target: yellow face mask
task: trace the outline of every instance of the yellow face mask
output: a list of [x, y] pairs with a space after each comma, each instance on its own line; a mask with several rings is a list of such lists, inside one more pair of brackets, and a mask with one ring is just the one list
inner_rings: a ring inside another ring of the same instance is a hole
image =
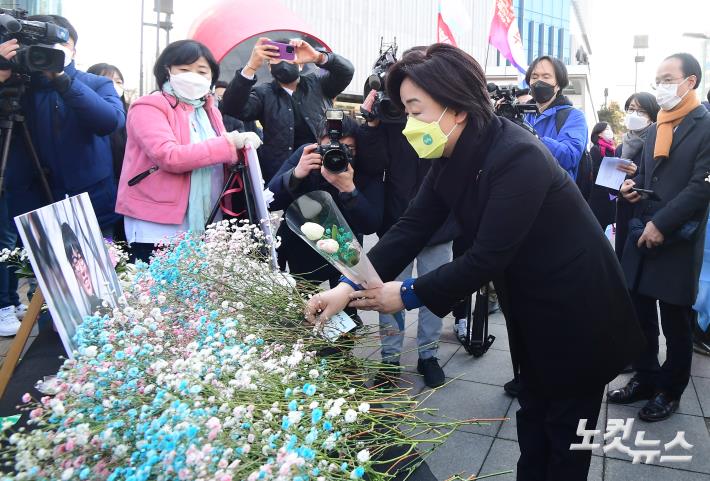
[[427, 123], [409, 116], [405, 127], [402, 132], [419, 157], [423, 159], [433, 159], [440, 158], [443, 154], [448, 138], [455, 129], [457, 125], [455, 125], [448, 134], [443, 133], [439, 123], [448, 109], [447, 107], [437, 121]]

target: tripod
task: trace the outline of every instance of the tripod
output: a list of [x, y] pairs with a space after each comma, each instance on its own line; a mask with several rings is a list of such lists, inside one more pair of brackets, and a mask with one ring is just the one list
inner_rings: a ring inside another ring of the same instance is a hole
[[38, 156], [25, 121], [25, 117], [21, 112], [21, 107], [20, 98], [25, 90], [24, 79], [20, 79], [20, 83], [0, 89], [0, 134], [2, 134], [2, 149], [0, 159], [0, 196], [3, 196], [5, 185], [5, 176], [9, 152], [15, 125], [20, 125], [26, 148], [34, 167], [37, 171], [41, 187], [45, 194], [48, 203], [52, 203], [53, 199], [52, 192], [43, 170]]
[[213, 223], [216, 216], [219, 210], [221, 201], [223, 197], [231, 188], [236, 179], [240, 179], [243, 187], [232, 190], [233, 193], [243, 191], [245, 196], [247, 217], [250, 223], [258, 225], [258, 218], [252, 195], [252, 189], [251, 180], [248, 174], [246, 162], [242, 151], [238, 151], [238, 161], [229, 167], [229, 175], [211, 212], [206, 222], [205, 227]]

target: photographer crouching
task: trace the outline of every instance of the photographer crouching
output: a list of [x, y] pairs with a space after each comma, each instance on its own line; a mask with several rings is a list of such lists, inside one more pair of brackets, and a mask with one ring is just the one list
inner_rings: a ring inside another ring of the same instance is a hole
[[[285, 161], [267, 186], [274, 193], [274, 199], [270, 206], [271, 210], [285, 210], [299, 195], [322, 189], [330, 194], [361, 242], [363, 234], [371, 234], [380, 226], [382, 219], [383, 189], [381, 178], [357, 172], [357, 137], [358, 126], [356, 121], [339, 110], [327, 110], [325, 121], [321, 123], [318, 136], [320, 144], [307, 144], [300, 147]], [[340, 273], [282, 223], [277, 235], [281, 236], [282, 242], [278, 251], [280, 264], [288, 263], [290, 272], [314, 283], [329, 281], [331, 286], [337, 285]]]
[[[125, 111], [111, 79], [78, 71], [73, 61], [78, 33], [65, 17], [55, 15], [24, 17], [22, 11], [0, 11], [0, 28], [4, 41], [0, 46], [0, 54], [5, 60], [0, 67], [0, 120], [17, 124], [24, 122], [34, 143], [41, 170], [34, 164], [31, 145], [23, 136], [22, 128], [16, 128], [10, 144], [3, 187], [11, 216], [27, 212], [68, 196], [88, 192], [103, 233], [110, 237], [118, 217], [114, 212], [116, 195], [109, 134], [125, 124]], [[43, 176], [48, 184], [52, 199], [42, 189]], [[28, 49], [33, 49], [39, 55], [32, 55]], [[48, 32], [43, 37], [39, 32]]]

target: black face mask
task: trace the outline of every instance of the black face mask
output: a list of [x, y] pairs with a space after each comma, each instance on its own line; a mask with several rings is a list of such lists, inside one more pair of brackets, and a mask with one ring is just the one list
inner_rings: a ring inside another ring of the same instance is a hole
[[531, 85], [530, 86], [530, 93], [535, 101], [535, 102], [539, 104], [543, 104], [551, 100], [555, 95], [554, 86], [547, 83], [543, 81], [538, 81]]
[[276, 64], [272, 64], [270, 67], [271, 71], [271, 74], [278, 82], [286, 84], [290, 83], [296, 80], [299, 76], [299, 70], [298, 65], [282, 61]]

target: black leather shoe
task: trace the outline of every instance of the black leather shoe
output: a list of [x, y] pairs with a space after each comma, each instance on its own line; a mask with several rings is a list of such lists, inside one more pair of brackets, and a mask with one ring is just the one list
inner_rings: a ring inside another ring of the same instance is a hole
[[514, 379], [504, 384], [504, 391], [509, 395], [512, 397], [517, 397], [519, 394], [521, 390], [521, 383], [515, 379]]
[[607, 400], [609, 403], [622, 404], [629, 404], [641, 400], [646, 400], [652, 398], [654, 395], [654, 390], [650, 385], [643, 384], [633, 377], [627, 384], [627, 385], [619, 389], [615, 389], [607, 392]]
[[445, 382], [445, 376], [442, 368], [439, 366], [437, 358], [433, 357], [431, 358], [423, 359], [419, 358], [417, 366], [417, 371], [423, 375], [425, 384], [431, 388], [436, 388], [442, 386]]
[[680, 400], [672, 399], [667, 393], [661, 392], [655, 394], [653, 398], [649, 400], [647, 404], [638, 413], [640, 419], [649, 422], [654, 422], [664, 420], [670, 417], [678, 408]]

